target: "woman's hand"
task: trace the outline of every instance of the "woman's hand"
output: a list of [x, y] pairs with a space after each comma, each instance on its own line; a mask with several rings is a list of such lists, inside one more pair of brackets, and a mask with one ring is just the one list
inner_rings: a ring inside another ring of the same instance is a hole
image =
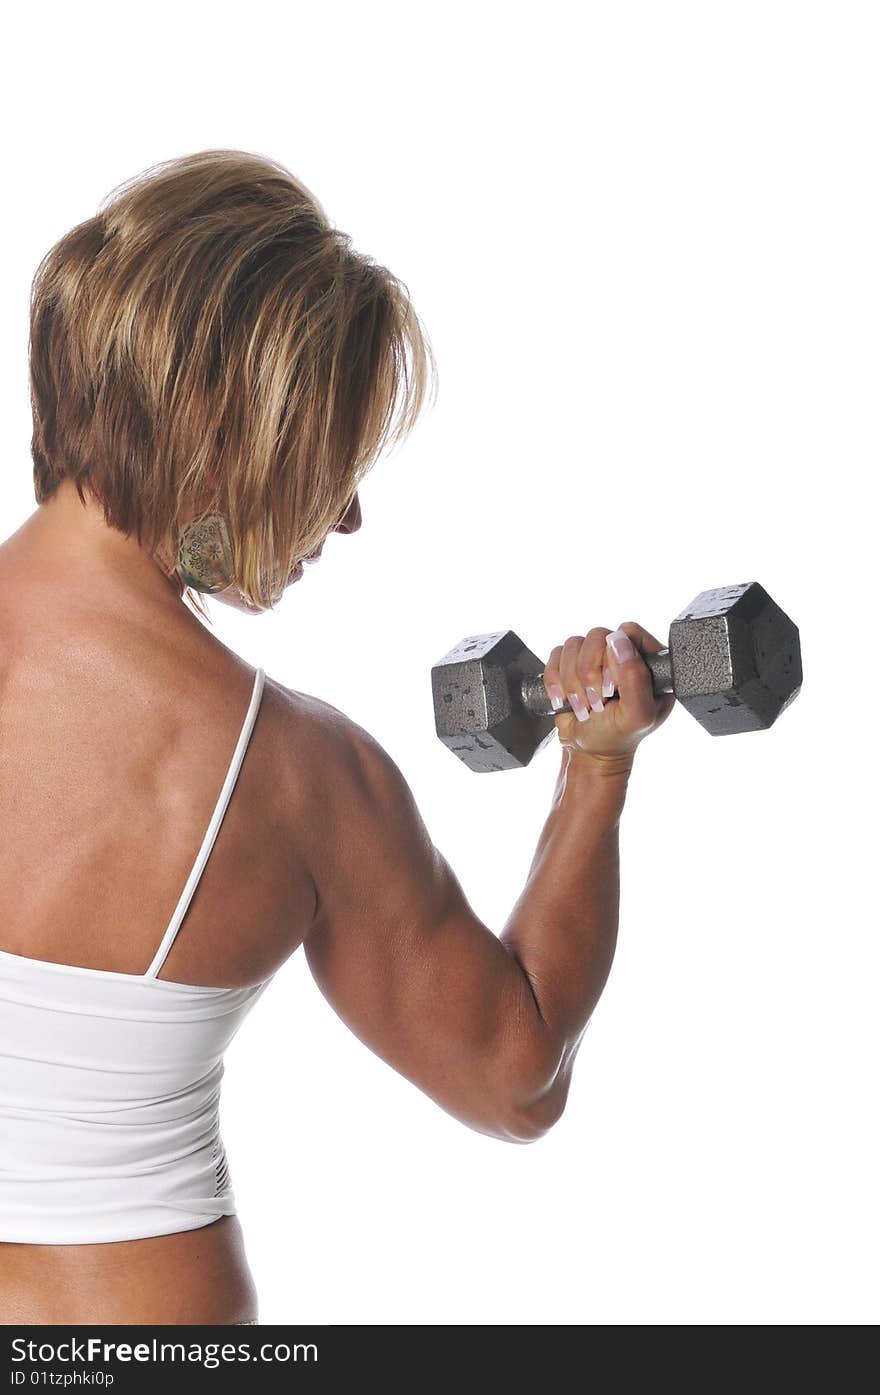
[[[557, 714], [556, 725], [561, 744], [578, 757], [586, 756], [606, 772], [630, 770], [638, 744], [665, 721], [676, 702], [672, 694], [653, 695], [652, 675], [641, 654], [658, 652], [666, 647], [635, 622], [626, 622], [613, 632], [603, 627], [592, 628], [585, 637], [573, 636], [553, 649], [542, 676], [554, 708], [567, 699], [574, 711]], [[617, 691], [619, 699], [608, 700]]]

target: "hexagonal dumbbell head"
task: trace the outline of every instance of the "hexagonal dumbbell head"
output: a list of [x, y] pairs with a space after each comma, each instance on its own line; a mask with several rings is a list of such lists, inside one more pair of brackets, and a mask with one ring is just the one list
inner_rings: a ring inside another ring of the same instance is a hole
[[553, 715], [535, 716], [524, 707], [520, 685], [522, 678], [542, 672], [544, 666], [512, 630], [464, 638], [431, 669], [436, 731], [441, 741], [473, 770], [485, 772], [524, 767], [555, 732]]
[[769, 728], [796, 696], [803, 684], [798, 628], [757, 582], [704, 591], [671, 623], [669, 640], [673, 691], [677, 700], [714, 736]]

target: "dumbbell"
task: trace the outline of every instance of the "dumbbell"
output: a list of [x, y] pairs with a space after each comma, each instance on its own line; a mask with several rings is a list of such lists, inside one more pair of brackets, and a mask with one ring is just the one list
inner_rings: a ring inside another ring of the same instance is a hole
[[[801, 690], [802, 671], [798, 628], [757, 582], [703, 591], [671, 622], [668, 649], [642, 655], [651, 672], [654, 694], [670, 693], [714, 736], [769, 728]], [[482, 772], [524, 767], [555, 732], [555, 715], [543, 682], [543, 665], [512, 630], [464, 638], [431, 669], [436, 732], [441, 741], [471, 769]], [[566, 701], [560, 712], [572, 710]]]

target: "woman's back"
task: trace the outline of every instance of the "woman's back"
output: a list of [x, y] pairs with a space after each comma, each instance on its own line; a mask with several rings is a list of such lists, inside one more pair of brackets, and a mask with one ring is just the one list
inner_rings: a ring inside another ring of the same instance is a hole
[[[0, 874], [5, 897], [0, 936], [0, 981], [7, 982], [7, 1037], [19, 1015], [19, 1051], [3, 1037], [9, 1065], [0, 1084], [0, 1112], [7, 1107], [5, 1183], [20, 1203], [4, 1233], [0, 1307], [6, 1321], [231, 1322], [253, 1316], [255, 1303], [222, 1151], [211, 1137], [225, 1045], [276, 970], [301, 942], [314, 912], [314, 887], [295, 847], [296, 800], [295, 745], [296, 713], [290, 694], [237, 659], [181, 606], [163, 608], [105, 580], [92, 591], [86, 577], [38, 575], [15, 536], [0, 548]], [[100, 1075], [102, 1050], [106, 1066], [132, 1070], [126, 1138], [98, 1126], [120, 1102], [92, 1084], [115, 1088], [111, 1074]], [[21, 1135], [22, 1160], [39, 1156], [46, 1202], [41, 1210], [16, 1170], [15, 1141]], [[34, 1129], [60, 1130], [65, 1109], [75, 1111], [60, 1158], [32, 1145]], [[55, 1086], [66, 1060], [82, 1096]], [[23, 1071], [29, 1081], [25, 1108], [15, 1109], [15, 1083]], [[42, 1054], [33, 1049], [37, 1020], [51, 1040]], [[112, 1145], [112, 1158], [89, 1143], [89, 1129]], [[166, 1191], [154, 1186], [154, 1166], [167, 1171]]]
[[[569, 694], [612, 664], [621, 696], [605, 720], [590, 723], [600, 755], [575, 743], [571, 717], [552, 806], [524, 890], [498, 936], [473, 912], [454, 873], [430, 837], [403, 774], [375, 739], [336, 709], [261, 678], [206, 631], [146, 552], [60, 491], [0, 547], [0, 868], [6, 898], [0, 940], [9, 998], [24, 1012], [24, 1068], [36, 1058], [33, 1014], [71, 1006], [71, 981], [81, 974], [92, 991], [84, 1020], [109, 1020], [107, 1003], [96, 1002], [100, 981], [150, 995], [150, 1070], [169, 1022], [158, 1014], [164, 993], [216, 1006], [262, 986], [300, 944], [317, 984], [339, 1016], [364, 1043], [462, 1122], [501, 1139], [525, 1143], [541, 1136], [563, 1113], [576, 1053], [611, 964], [617, 923], [617, 831], [635, 748], [669, 714], [672, 698], [655, 698], [649, 670], [633, 645], [663, 646], [633, 622], [628, 623], [629, 660], [607, 652], [605, 628], [565, 646], [580, 670], [562, 679]], [[0, 1312], [6, 1322], [232, 1323], [256, 1317], [256, 1297], [236, 1216], [224, 1213], [225, 1176], [213, 1108], [223, 1041], [206, 1027], [180, 1049], [202, 1052], [205, 1071], [175, 1076], [197, 1136], [150, 1162], [144, 1154], [144, 1204], [161, 1169], [192, 1145], [199, 1166], [183, 1180], [186, 1230], [149, 1234], [131, 1224], [130, 1238], [93, 1243], [41, 1243], [40, 1232], [0, 1242]], [[218, 809], [218, 797], [244, 735], [249, 741], [217, 837], [172, 945], [162, 944]], [[97, 1098], [58, 1088], [53, 1104], [95, 1124]], [[20, 1170], [34, 1184], [45, 1163], [18, 1129]], [[116, 1077], [115, 1108], [120, 1109], [119, 1027], [107, 1036], [105, 1062]], [[20, 1112], [46, 1112], [45, 1079], [32, 1106], [18, 1080]], [[9, 1108], [20, 1066], [12, 1065], [6, 1083]], [[68, 1023], [68, 1052], [84, 1046]], [[91, 1070], [101, 1071], [101, 1052], [92, 1043]], [[123, 1211], [131, 1223], [134, 1203], [129, 1189]], [[134, 986], [155, 965], [162, 976]]]

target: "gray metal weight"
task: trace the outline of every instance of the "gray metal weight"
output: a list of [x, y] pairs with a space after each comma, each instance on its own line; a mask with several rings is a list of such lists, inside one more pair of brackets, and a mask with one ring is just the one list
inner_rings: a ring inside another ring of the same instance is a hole
[[[800, 691], [802, 671], [798, 628], [757, 582], [702, 591], [671, 624], [668, 649], [642, 656], [652, 673], [654, 693], [670, 692], [714, 736], [769, 728]], [[555, 732], [555, 715], [542, 680], [544, 665], [511, 630], [464, 638], [431, 669], [435, 723], [438, 737], [473, 771], [491, 771], [524, 767]], [[572, 710], [566, 702], [561, 712]]]

